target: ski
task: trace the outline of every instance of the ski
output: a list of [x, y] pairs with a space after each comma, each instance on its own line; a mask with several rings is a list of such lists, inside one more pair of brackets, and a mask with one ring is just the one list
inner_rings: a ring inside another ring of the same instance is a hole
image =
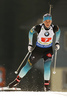
[[0, 87], [0, 91], [21, 91], [21, 88], [17, 88], [13, 87], [14, 88], [4, 87]]

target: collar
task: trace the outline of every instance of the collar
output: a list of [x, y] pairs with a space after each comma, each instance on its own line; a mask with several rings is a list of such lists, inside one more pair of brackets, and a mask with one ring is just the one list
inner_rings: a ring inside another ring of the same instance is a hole
[[50, 28], [51, 27], [47, 28], [43, 23], [43, 25], [45, 29], [45, 30], [49, 30]]

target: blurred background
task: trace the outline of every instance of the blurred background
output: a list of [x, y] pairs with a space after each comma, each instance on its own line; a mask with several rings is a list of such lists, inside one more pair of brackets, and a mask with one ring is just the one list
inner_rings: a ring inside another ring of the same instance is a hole
[[[53, 19], [53, 23], [54, 25], [58, 25], [60, 27], [61, 31], [60, 43], [61, 49], [58, 51], [57, 62], [56, 74], [54, 75], [52, 74], [53, 70], [53, 66], [54, 64], [52, 61], [51, 70], [51, 90], [54, 91], [67, 91], [67, 15], [66, 11], [67, 7], [67, 1], [65, 0], [33, 0], [35, 1], [27, 0], [0, 0], [0, 87], [5, 86], [6, 86], [17, 77], [16, 76], [14, 73], [14, 72], [18, 67], [21, 62], [25, 56], [27, 52], [28, 42], [28, 33], [31, 28], [35, 25], [39, 24], [42, 22], [42, 18], [44, 14], [49, 12], [49, 4], [52, 4], [53, 6], [52, 13]], [[41, 60], [37, 62], [27, 75], [23, 78], [21, 82], [18, 86], [19, 87], [21, 87], [23, 91], [43, 91], [43, 82], [44, 84], [43, 77], [43, 67], [42, 58]], [[34, 35], [34, 42], [36, 39], [36, 35]], [[23, 65], [24, 66], [25, 62]]]

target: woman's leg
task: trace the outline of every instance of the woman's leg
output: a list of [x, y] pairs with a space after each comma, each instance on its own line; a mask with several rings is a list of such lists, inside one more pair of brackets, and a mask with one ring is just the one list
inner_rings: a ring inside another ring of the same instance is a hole
[[44, 62], [44, 90], [47, 91], [49, 90], [50, 76], [51, 73], [49, 72], [51, 72], [50, 69], [51, 64], [51, 60], [48, 60]]

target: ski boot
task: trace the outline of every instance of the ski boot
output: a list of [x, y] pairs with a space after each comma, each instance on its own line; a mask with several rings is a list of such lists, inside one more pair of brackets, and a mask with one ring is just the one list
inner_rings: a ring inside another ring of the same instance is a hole
[[21, 79], [18, 75], [17, 78], [13, 81], [10, 83], [9, 83], [8, 87], [11, 88], [19, 84], [19, 83]]
[[44, 91], [47, 92], [45, 91], [50, 91], [50, 83], [49, 85], [50, 81], [45, 81], [44, 86]]

